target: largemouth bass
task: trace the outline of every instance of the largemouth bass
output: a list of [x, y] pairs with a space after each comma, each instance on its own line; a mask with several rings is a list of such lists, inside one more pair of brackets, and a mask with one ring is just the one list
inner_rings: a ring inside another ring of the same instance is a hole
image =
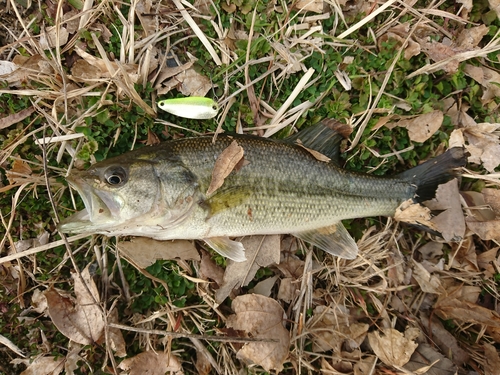
[[[449, 180], [453, 175], [453, 169], [464, 165], [466, 161], [463, 149], [453, 148], [438, 157], [394, 177], [384, 178], [342, 170], [333, 159], [338, 157], [339, 143], [342, 138], [337, 130], [339, 125], [331, 120], [326, 120], [283, 141], [247, 135], [219, 135], [214, 143], [211, 136], [173, 140], [153, 147], [144, 147], [95, 164], [85, 171], [72, 173], [67, 179], [70, 185], [80, 193], [86, 208], [61, 222], [59, 230], [69, 233], [97, 233], [109, 236], [144, 236], [160, 240], [185, 239], [202, 239], [217, 252], [236, 261], [245, 260], [243, 245], [228, 238], [249, 235], [290, 233], [332, 254], [349, 259], [355, 258], [358, 252], [357, 245], [342, 224], [340, 220], [380, 215], [391, 216], [401, 203], [409, 199], [419, 202], [432, 198], [438, 185]], [[222, 154], [234, 142], [243, 149], [243, 156], [216, 190], [207, 195], [215, 167]]]

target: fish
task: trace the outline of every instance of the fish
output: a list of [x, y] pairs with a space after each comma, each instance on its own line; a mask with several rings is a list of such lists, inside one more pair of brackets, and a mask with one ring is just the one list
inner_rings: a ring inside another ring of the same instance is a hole
[[[359, 251], [356, 243], [341, 222], [346, 219], [377, 216], [393, 216], [398, 206], [409, 199], [417, 203], [434, 198], [438, 184], [447, 182], [457, 174], [456, 169], [465, 165], [467, 158], [463, 148], [451, 148], [437, 157], [393, 177], [381, 177], [349, 171], [339, 167], [340, 144], [346, 133], [345, 126], [332, 119], [326, 119], [284, 140], [270, 139], [251, 135], [219, 134], [214, 142], [213, 135], [172, 140], [150, 147], [143, 147], [97, 163], [84, 171], [73, 171], [66, 180], [82, 197], [85, 208], [62, 221], [58, 228], [63, 233], [76, 233], [101, 234], [108, 236], [141, 236], [161, 240], [202, 240], [218, 253], [235, 261], [246, 260], [243, 245], [233, 238], [250, 235], [291, 234], [333, 255], [347, 259], [354, 259]], [[216, 188], [212, 188], [215, 175], [222, 170], [220, 166], [221, 160], [227, 169]], [[238, 146], [231, 163], [224, 163], [229, 147]]]
[[204, 97], [187, 97], [183, 98], [177, 98], [161, 100], [157, 102], [159, 108], [167, 112], [177, 116], [192, 119], [211, 119], [217, 115], [219, 108], [217, 102], [210, 98]]

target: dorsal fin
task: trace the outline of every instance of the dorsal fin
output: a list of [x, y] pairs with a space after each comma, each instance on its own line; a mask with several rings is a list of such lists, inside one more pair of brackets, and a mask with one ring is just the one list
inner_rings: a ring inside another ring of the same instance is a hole
[[324, 119], [318, 123], [286, 138], [286, 142], [296, 143], [299, 141], [305, 147], [318, 152], [326, 156], [336, 163], [338, 163], [340, 152], [340, 142], [351, 134], [352, 129], [349, 125], [343, 124], [336, 120], [332, 119]]

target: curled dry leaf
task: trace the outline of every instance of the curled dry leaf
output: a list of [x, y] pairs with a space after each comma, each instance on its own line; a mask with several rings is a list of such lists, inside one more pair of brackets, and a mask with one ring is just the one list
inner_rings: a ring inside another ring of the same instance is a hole
[[226, 177], [230, 174], [243, 157], [244, 155], [244, 149], [238, 144], [236, 140], [233, 140], [231, 144], [219, 155], [215, 163], [214, 168], [212, 172], [212, 178], [208, 189], [206, 194], [209, 195], [213, 194], [216, 190], [222, 186]]
[[73, 273], [76, 302], [74, 302], [69, 298], [61, 295], [53, 288], [48, 289], [44, 294], [47, 300], [48, 310], [49, 315], [55, 325], [62, 334], [74, 341], [81, 344], [86, 345], [90, 344], [99, 340], [103, 333], [105, 326], [101, 310], [98, 304], [99, 300], [99, 294], [96, 286], [90, 275], [88, 266], [81, 272], [83, 283], [77, 273]]
[[128, 241], [123, 241], [118, 243], [117, 247], [125, 256], [141, 268], [145, 268], [155, 263], [159, 259], [168, 260], [172, 259], [191, 260], [200, 260], [199, 254], [193, 242], [188, 240], [160, 241], [143, 237], [136, 237]]
[[408, 131], [408, 135], [411, 140], [417, 142], [424, 142], [428, 139], [441, 127], [444, 117], [443, 112], [439, 110], [435, 110], [435, 111], [420, 115], [416, 117], [409, 119], [405, 119], [401, 120], [396, 123], [386, 123], [385, 126], [391, 129], [396, 126], [401, 127], [405, 127]]
[[434, 275], [432, 275], [424, 268], [422, 264], [414, 261], [413, 276], [419, 285], [422, 291], [426, 293], [441, 294], [444, 290], [438, 277]]
[[177, 357], [170, 353], [170, 354], [161, 352], [147, 351], [137, 355], [134, 357], [123, 360], [118, 367], [123, 370], [128, 371], [128, 375], [164, 375], [168, 372], [170, 374], [179, 375], [183, 374], [181, 363]]
[[363, 323], [352, 323], [350, 317], [350, 312], [345, 306], [337, 306], [333, 308], [325, 306], [317, 306], [314, 310], [313, 317], [308, 325], [307, 330], [313, 337], [313, 351], [324, 351], [333, 350], [335, 354], [339, 354], [344, 346], [348, 346], [353, 349], [359, 347], [366, 337], [370, 325]]
[[232, 303], [232, 308], [236, 314], [229, 316], [226, 323], [227, 327], [247, 332], [251, 337], [255, 338], [276, 340], [272, 342], [251, 342], [244, 345], [237, 353], [237, 357], [245, 361], [257, 364], [261, 366], [267, 371], [273, 370], [280, 371], [283, 369], [283, 364], [288, 355], [290, 342], [289, 332], [284, 327], [284, 320], [285, 314], [280, 304], [273, 299], [258, 295], [243, 295], [234, 299]]
[[229, 261], [225, 271], [222, 286], [217, 290], [215, 298], [217, 303], [222, 303], [234, 288], [248, 285], [248, 284], [254, 277], [259, 268], [268, 266], [272, 264], [278, 264], [280, 260], [280, 235], [270, 235], [268, 236], [249, 236], [242, 239], [241, 242], [245, 249], [246, 261], [242, 262], [237, 262]]
[[410, 329], [405, 332], [404, 334], [392, 328], [382, 328], [381, 330], [368, 333], [368, 338], [370, 345], [374, 352], [380, 359], [385, 364], [389, 366], [404, 366], [410, 359], [418, 345], [418, 344], [413, 341], [419, 334]]
[[414, 202], [410, 199], [401, 204], [396, 210], [394, 217], [396, 220], [406, 222], [412, 224], [418, 224], [423, 225], [435, 230], [436, 229], [434, 223], [431, 222], [431, 214], [429, 209], [418, 204], [412, 203]]
[[46, 357], [40, 357], [36, 359], [29, 365], [27, 369], [22, 372], [21, 375], [57, 375], [61, 373], [64, 369], [64, 363], [65, 359], [62, 357], [57, 358], [53, 356], [48, 356]]

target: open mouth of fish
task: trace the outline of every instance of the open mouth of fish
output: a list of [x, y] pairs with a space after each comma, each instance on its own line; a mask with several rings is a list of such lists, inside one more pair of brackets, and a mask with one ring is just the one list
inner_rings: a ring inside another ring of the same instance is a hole
[[97, 229], [100, 229], [114, 223], [113, 215], [110, 209], [103, 199], [94, 193], [90, 186], [80, 177], [76, 176], [66, 178], [69, 184], [79, 194], [83, 201], [85, 206], [83, 210], [79, 211], [62, 221], [59, 226], [59, 229], [64, 232], [91, 232]]

